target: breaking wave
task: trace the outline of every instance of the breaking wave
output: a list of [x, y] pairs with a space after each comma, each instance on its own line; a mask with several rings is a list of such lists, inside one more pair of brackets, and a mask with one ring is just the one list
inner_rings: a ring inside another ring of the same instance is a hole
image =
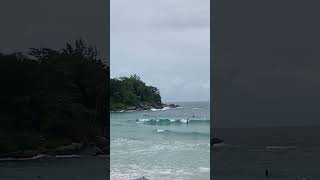
[[[137, 118], [136, 123], [140, 123], [152, 125], [162, 125], [179, 124], [185, 124], [187, 123], [187, 119], [138, 119]], [[189, 124], [206, 123], [210, 123], [210, 120], [204, 119], [190, 119], [189, 122]]]
[[183, 136], [201, 137], [209, 137], [210, 135], [210, 133], [196, 132], [183, 132], [168, 130], [161, 129], [157, 129], [156, 132], [159, 133], [168, 135]]

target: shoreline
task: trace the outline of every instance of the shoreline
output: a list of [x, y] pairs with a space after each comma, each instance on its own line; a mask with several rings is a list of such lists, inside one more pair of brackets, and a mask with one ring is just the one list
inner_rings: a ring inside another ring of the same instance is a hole
[[134, 112], [149, 111], [153, 111], [168, 110], [176, 108], [183, 108], [179, 106], [181, 105], [171, 104], [163, 104], [159, 105], [140, 105], [136, 107], [136, 106], [129, 107], [125, 109], [122, 109], [110, 110], [111, 113], [115, 113], [128, 112]]
[[3, 161], [25, 161], [41, 159], [50, 158], [62, 158], [60, 159], [67, 158], [108, 158], [111, 156], [109, 155], [94, 155], [96, 156], [88, 155], [76, 155], [78, 154], [70, 155], [52, 155], [44, 154], [40, 154], [35, 156], [26, 158], [0, 158], [0, 162]]
[[105, 137], [97, 136], [88, 142], [73, 142], [69, 144], [64, 145], [60, 145], [49, 148], [48, 147], [40, 146], [36, 148], [30, 149], [17, 149], [16, 151], [12, 151], [4, 152], [0, 153], [0, 160], [28, 160], [40, 158], [45, 157], [81, 157], [88, 156], [93, 157], [102, 156], [106, 156], [110, 155], [109, 140]]

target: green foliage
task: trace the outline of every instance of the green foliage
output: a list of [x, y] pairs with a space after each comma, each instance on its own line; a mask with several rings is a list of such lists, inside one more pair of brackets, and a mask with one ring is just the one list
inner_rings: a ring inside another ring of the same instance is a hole
[[111, 110], [121, 109], [125, 109], [131, 106], [138, 106], [142, 104], [155, 104], [160, 105], [161, 103], [161, 98], [159, 90], [156, 87], [148, 86], [142, 81], [141, 81], [140, 77], [136, 75], [131, 75], [133, 76], [127, 77], [115, 78], [110, 80], [110, 104]]
[[[15, 53], [7, 55], [0, 53], [0, 81], [1, 85], [0, 92], [0, 120], [1, 126], [9, 132], [13, 132], [19, 134], [22, 132], [35, 132], [44, 136], [59, 139], [70, 139], [73, 141], [82, 141], [96, 135], [103, 135], [103, 128], [107, 126], [109, 114], [109, 68], [101, 60], [97, 59], [97, 53], [96, 48], [87, 45], [81, 40], [77, 40], [74, 46], [67, 43], [65, 48], [58, 51], [45, 48], [39, 49], [31, 48], [27, 56], [20, 53]], [[28, 136], [22, 135], [26, 138], [24, 141], [30, 144], [38, 144], [37, 139], [33, 140]], [[19, 144], [24, 147], [34, 147], [30, 145]], [[0, 148], [4, 145], [0, 142]]]

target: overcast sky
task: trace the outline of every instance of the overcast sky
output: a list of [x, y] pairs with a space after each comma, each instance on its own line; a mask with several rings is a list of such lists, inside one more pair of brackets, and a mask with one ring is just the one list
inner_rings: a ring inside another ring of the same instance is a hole
[[256, 126], [269, 125], [267, 126], [281, 125], [285, 126], [292, 125], [310, 125], [319, 124], [320, 113], [319, 109], [320, 97], [320, 26], [317, 22], [320, 16], [319, 1], [279, 0], [226, 0], [217, 2], [214, 21], [215, 31], [214, 37], [215, 41], [215, 76], [214, 83], [216, 104], [214, 112], [215, 125], [228, 127], [237, 125], [242, 126], [250, 125]]
[[200, 101], [204, 101], [209, 100], [210, 96], [210, 18], [210, 0], [133, 0], [111, 0], [110, 48], [111, 72], [112, 77], [128, 76], [134, 74], [139, 75], [143, 81], [150, 85], [159, 87], [163, 102]]
[[17, 0], [1, 0], [0, 13], [0, 52], [10, 53], [14, 51], [26, 51], [30, 48], [49, 48], [58, 49], [63, 48], [66, 42], [73, 42], [82, 37], [88, 44], [95, 45], [99, 51], [99, 55], [104, 59], [108, 59], [108, 49], [107, 44], [109, 35], [108, 20], [109, 22], [107, 1], [101, 0], [32, 0], [25, 1]]

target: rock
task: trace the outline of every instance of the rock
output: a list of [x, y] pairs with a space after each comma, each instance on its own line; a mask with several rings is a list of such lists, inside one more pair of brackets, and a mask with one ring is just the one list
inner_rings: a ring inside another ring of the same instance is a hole
[[39, 153], [39, 151], [33, 150], [24, 150], [26, 151], [19, 150], [21, 151], [17, 151], [3, 154], [0, 155], [0, 158], [31, 158], [37, 156]]
[[110, 151], [109, 147], [106, 147], [102, 149], [102, 152], [107, 155], [111, 154], [110, 153]]
[[71, 155], [76, 153], [81, 150], [82, 144], [80, 143], [72, 143], [71, 145], [56, 147], [58, 148], [48, 150], [48, 153], [51, 155]]
[[145, 106], [144, 107], [143, 105], [142, 110], [149, 110], [149, 108]]
[[170, 104], [166, 106], [169, 106], [167, 107], [174, 108], [179, 107], [179, 105], [171, 104]]
[[85, 148], [78, 153], [80, 155], [92, 156], [101, 155], [103, 154], [103, 151], [99, 148], [95, 146], [89, 146]]
[[39, 153], [38, 151], [34, 150], [25, 150], [27, 151], [23, 151], [18, 158], [29, 158], [37, 156]]
[[212, 145], [221, 143], [225, 142], [223, 140], [216, 138], [212, 138], [210, 141], [211, 146]]
[[[162, 105], [156, 104], [152, 106], [156, 109], [162, 109]], [[150, 109], [151, 109], [151, 108], [150, 107]]]
[[105, 149], [103, 148], [108, 147], [109, 143], [109, 140], [108, 142], [107, 138], [99, 136], [96, 136], [94, 139], [95, 145], [101, 149]]
[[128, 107], [127, 110], [132, 111], [130, 110], [134, 110], [138, 109], [134, 106], [130, 107]]

